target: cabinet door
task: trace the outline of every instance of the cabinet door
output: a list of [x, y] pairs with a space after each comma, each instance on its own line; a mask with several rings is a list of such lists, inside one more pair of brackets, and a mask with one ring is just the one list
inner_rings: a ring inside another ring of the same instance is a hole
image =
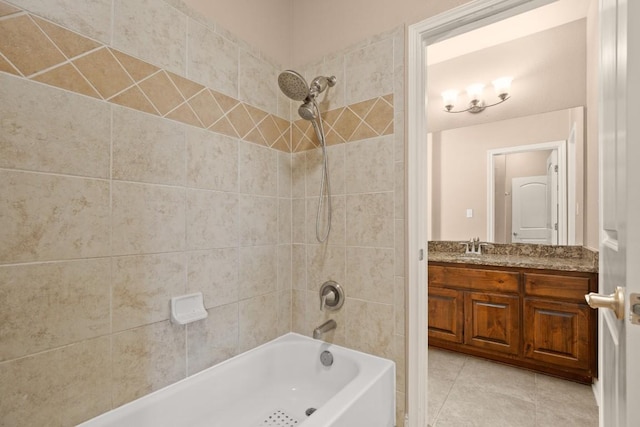
[[590, 369], [590, 344], [589, 309], [586, 305], [528, 299], [524, 300], [524, 331], [525, 357], [543, 362], [571, 368]]
[[428, 333], [429, 337], [457, 343], [462, 343], [463, 339], [463, 292], [450, 289], [435, 287], [429, 287], [428, 294]]
[[464, 336], [465, 344], [476, 347], [515, 355], [519, 354], [520, 340], [520, 308], [518, 296], [489, 294], [472, 292], [466, 292], [465, 297], [465, 331]]

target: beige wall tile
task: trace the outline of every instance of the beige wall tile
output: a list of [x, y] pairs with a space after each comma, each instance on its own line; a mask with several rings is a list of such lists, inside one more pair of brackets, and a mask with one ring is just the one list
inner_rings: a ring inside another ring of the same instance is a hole
[[278, 192], [278, 154], [275, 150], [250, 143], [239, 142], [239, 190], [243, 193], [268, 196], [277, 196]]
[[209, 127], [220, 119], [224, 114], [224, 112], [212, 96], [210, 90], [204, 90], [199, 93], [189, 100], [189, 104], [200, 120], [205, 128]]
[[138, 83], [139, 88], [144, 92], [147, 97], [153, 104], [161, 115], [165, 115], [179, 105], [184, 102], [184, 98], [179, 91], [171, 81], [165, 71], [161, 71], [143, 81]]
[[244, 50], [240, 50], [239, 55], [239, 72], [238, 81], [239, 99], [272, 114], [277, 114], [277, 80], [278, 72], [272, 65], [267, 62]]
[[302, 198], [306, 197], [306, 192], [305, 188], [306, 182], [306, 153], [302, 152], [298, 153], [292, 153], [292, 198]]
[[307, 216], [306, 211], [306, 199], [292, 199], [292, 243], [305, 243], [306, 241]]
[[185, 75], [187, 17], [164, 2], [148, 0], [114, 0], [113, 47], [145, 60], [175, 73]]
[[78, 57], [72, 61], [74, 65], [96, 89], [103, 98], [107, 99], [132, 86], [134, 82], [108, 48], [104, 47], [85, 56]]
[[238, 140], [219, 134], [203, 130], [187, 128], [187, 183], [188, 187], [225, 191], [238, 191]]
[[140, 182], [175, 185], [183, 185], [185, 181], [185, 127], [170, 121], [143, 113], [119, 107], [113, 107], [113, 179]]
[[[345, 205], [346, 196], [333, 196], [331, 199], [331, 208], [332, 212], [331, 219], [331, 228], [327, 242], [330, 245], [345, 245], [345, 220], [346, 216]], [[306, 242], [310, 244], [315, 244], [319, 243], [316, 234], [316, 226], [317, 208], [319, 199], [316, 195], [315, 197], [307, 198], [306, 217]], [[326, 229], [327, 215], [327, 205], [326, 200], [323, 203], [323, 210], [321, 210], [319, 232], [322, 238]]]
[[236, 247], [239, 243], [239, 203], [238, 194], [199, 190], [187, 190], [187, 245], [189, 249], [202, 249]]
[[292, 315], [292, 294], [290, 289], [285, 291], [280, 291], [276, 294], [278, 302], [278, 323], [277, 334], [278, 336], [286, 334], [291, 331]]
[[187, 332], [188, 375], [191, 375], [230, 358], [238, 354], [238, 338], [239, 334], [238, 317], [239, 308], [238, 303], [234, 303], [208, 309], [208, 318], [188, 325]]
[[65, 64], [50, 70], [33, 78], [33, 80], [73, 92], [84, 95], [96, 98], [101, 99], [100, 95], [97, 92], [75, 68], [70, 63], [65, 63]]
[[77, 261], [18, 265], [0, 267], [0, 312], [3, 319], [0, 323], [0, 362], [99, 336], [110, 332], [110, 262], [108, 258]]
[[13, 14], [21, 12], [21, 10], [15, 7], [1, 1], [0, 6], [0, 17], [4, 17]]
[[112, 338], [113, 376], [113, 390], [112, 394], [113, 406], [116, 407], [175, 382], [185, 377], [186, 368], [185, 341], [185, 327], [173, 325], [168, 321], [164, 321], [115, 334]]
[[348, 245], [363, 246], [394, 247], [393, 191], [388, 193], [377, 193], [354, 195], [347, 196], [346, 205], [346, 219], [347, 229], [346, 236]]
[[292, 332], [294, 332], [310, 336], [312, 331], [308, 331], [306, 320], [307, 308], [306, 310], [307, 291], [303, 290], [293, 289], [292, 292]]
[[289, 244], [285, 244], [283, 245], [278, 245], [278, 291], [291, 290], [292, 288], [292, 246]]
[[103, 178], [109, 178], [110, 122], [110, 114], [108, 105], [88, 98], [0, 73], [0, 98], [13, 101], [0, 103], [0, 131], [2, 138], [0, 145], [0, 167]]
[[12, 225], [0, 228], [0, 263], [4, 263], [103, 256], [109, 254], [109, 182], [103, 181], [19, 172], [0, 171], [0, 216], [5, 224]]
[[306, 290], [307, 288], [307, 278], [306, 255], [306, 246], [299, 244], [292, 244], [292, 285], [293, 289]]
[[237, 248], [228, 248], [194, 252], [188, 254], [188, 260], [187, 293], [203, 292], [204, 302], [206, 308], [211, 308], [227, 304], [233, 303], [238, 301], [239, 254]]
[[252, 247], [240, 248], [239, 298], [242, 300], [277, 291], [277, 246], [256, 246]]
[[[345, 170], [347, 169], [345, 161], [345, 144], [327, 147], [327, 151], [329, 171], [329, 181], [332, 195], [340, 195], [345, 193]], [[317, 149], [305, 152], [307, 157], [306, 190], [307, 196], [313, 196], [318, 194], [320, 190], [322, 175], [322, 153], [320, 149]], [[349, 165], [349, 169], [354, 166]]]
[[278, 158], [278, 196], [283, 197], [292, 198], [292, 154], [280, 152], [277, 154]]
[[64, 426], [75, 425], [110, 409], [111, 401], [111, 392], [110, 337], [101, 337], [31, 356], [0, 364], [0, 410], [2, 424], [8, 426]]
[[170, 307], [169, 302], [171, 298], [185, 294], [186, 258], [184, 254], [159, 254], [141, 256], [119, 257], [113, 259], [113, 283], [112, 298], [113, 316], [112, 325], [114, 332], [133, 328], [148, 324], [170, 319]]
[[87, 52], [100, 46], [98, 42], [81, 36], [74, 32], [70, 31], [63, 27], [59, 26], [35, 16], [31, 17], [37, 24], [49, 37], [68, 59]]
[[240, 234], [240, 246], [265, 245], [274, 245], [278, 243], [278, 199], [273, 197], [265, 197], [245, 195], [239, 195], [240, 216], [239, 220]]
[[111, 39], [111, 22], [112, 0], [88, 0], [80, 3], [74, 0], [54, 0], [43, 2], [40, 0], [12, 0], [12, 3], [31, 12], [51, 20], [63, 26], [74, 30], [82, 34], [98, 40], [104, 43], [109, 43]]
[[247, 104], [241, 103], [228, 112], [226, 117], [230, 122], [240, 137], [246, 140], [253, 140], [259, 143], [259, 145], [267, 145], [266, 143], [251, 132], [254, 129], [255, 125], [246, 107]]
[[388, 304], [393, 304], [394, 286], [394, 250], [377, 248], [348, 247], [346, 253], [346, 281], [349, 285], [349, 297]]
[[278, 201], [278, 244], [290, 244], [292, 241], [292, 200], [288, 199], [280, 198]]
[[185, 249], [185, 189], [144, 184], [117, 182], [112, 183], [113, 255], [119, 255], [179, 251]]
[[[346, 261], [345, 248], [337, 246], [330, 246], [323, 244], [321, 245], [318, 244], [314, 245], [307, 245], [307, 274], [308, 280], [307, 289], [317, 293], [324, 282], [332, 280], [344, 286], [347, 282], [345, 274], [346, 268]], [[350, 291], [351, 293], [351, 284], [349, 284]]]
[[368, 193], [394, 190], [393, 136], [387, 136], [385, 137], [375, 138], [363, 141], [345, 144], [346, 158], [345, 163], [350, 166], [346, 169], [345, 175], [346, 189], [347, 194], [360, 193]]
[[393, 92], [393, 39], [386, 39], [358, 50], [348, 53], [345, 57], [345, 104], [350, 104], [388, 94]]
[[148, 99], [138, 87], [139, 86], [131, 86], [130, 88], [113, 97], [109, 101], [115, 104], [130, 108], [130, 109], [143, 112], [154, 115], [159, 115], [158, 112]]
[[267, 342], [277, 337], [278, 329], [278, 309], [277, 292], [265, 295], [259, 296], [239, 302], [239, 350], [242, 352]]
[[346, 308], [346, 333], [348, 345], [354, 349], [389, 359], [393, 359], [395, 345], [393, 331], [394, 322], [393, 317], [393, 305], [389, 304], [382, 304], [358, 300], [347, 297]]
[[[134, 81], [138, 82], [151, 75], [159, 71], [159, 68], [147, 62], [141, 60], [115, 49], [111, 49], [111, 52], [133, 79]], [[167, 73], [173, 76], [176, 76], [171, 73]]]
[[188, 54], [187, 77], [215, 90], [238, 99], [238, 60], [239, 50], [237, 45], [217, 34], [212, 30], [190, 19], [188, 26]]
[[[0, 51], [23, 75], [28, 76], [65, 61], [65, 57], [63, 55], [28, 15], [17, 15], [0, 21]], [[37, 52], [37, 54], [25, 54], [25, 52]]]
[[0, 71], [8, 73], [15, 75], [20, 75], [19, 71], [3, 57], [1, 57], [0, 60]]

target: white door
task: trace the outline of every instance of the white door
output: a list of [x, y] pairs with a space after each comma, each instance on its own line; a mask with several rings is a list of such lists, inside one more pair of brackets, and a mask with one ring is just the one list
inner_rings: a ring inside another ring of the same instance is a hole
[[637, 22], [640, 15], [640, 2], [633, 0], [600, 0], [601, 42], [600, 65], [600, 126], [601, 196], [600, 294], [613, 294], [617, 286], [624, 288], [622, 294], [624, 301], [621, 311], [621, 319], [616, 318], [612, 310], [600, 308], [599, 341], [599, 378], [601, 388], [600, 427], [628, 427], [640, 425], [638, 410], [640, 406], [640, 326], [631, 324], [629, 297], [634, 293], [640, 293], [640, 171], [637, 164], [640, 159], [640, 110], [636, 102], [640, 93], [640, 33]]
[[557, 150], [553, 150], [548, 157], [546, 162], [547, 176], [547, 220], [546, 224], [547, 232], [547, 244], [558, 245], [559, 223], [559, 205], [558, 200], [559, 196], [558, 167], [558, 154]]
[[548, 233], [547, 226], [547, 216], [548, 212], [547, 205], [547, 176], [532, 176], [528, 177], [518, 177], [512, 179], [512, 243], [532, 243], [547, 244]]

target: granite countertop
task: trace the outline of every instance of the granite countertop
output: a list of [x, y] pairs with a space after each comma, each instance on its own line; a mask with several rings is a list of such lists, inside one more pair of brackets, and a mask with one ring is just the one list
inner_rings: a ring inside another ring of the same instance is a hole
[[582, 246], [561, 246], [518, 244], [491, 244], [483, 249], [483, 255], [470, 255], [464, 254], [464, 247], [458, 242], [439, 242], [429, 242], [428, 261], [480, 265], [541, 269], [582, 272], [598, 272], [598, 253]]

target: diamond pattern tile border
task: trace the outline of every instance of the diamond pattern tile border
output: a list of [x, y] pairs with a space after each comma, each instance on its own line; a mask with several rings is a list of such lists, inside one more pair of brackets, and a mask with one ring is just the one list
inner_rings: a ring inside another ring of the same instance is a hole
[[[319, 143], [310, 122], [301, 119], [291, 122], [114, 49], [6, 3], [0, 0], [0, 71], [173, 120], [286, 152], [296, 152], [316, 148]], [[393, 133], [393, 95], [387, 95], [322, 113], [328, 144], [339, 144]]]

